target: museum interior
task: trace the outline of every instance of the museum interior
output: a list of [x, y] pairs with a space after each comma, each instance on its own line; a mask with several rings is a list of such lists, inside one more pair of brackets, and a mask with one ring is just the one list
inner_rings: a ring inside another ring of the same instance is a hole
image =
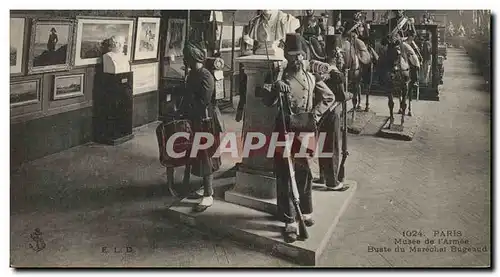
[[[256, 15], [255, 11], [248, 10], [200, 11], [151, 10], [139, 11], [94, 10], [42, 11], [13, 11], [10, 18], [16, 22], [17, 32], [11, 32], [11, 38], [19, 44], [11, 47], [11, 151], [11, 164], [13, 168], [23, 163], [79, 145], [98, 140], [95, 129], [102, 121], [99, 112], [100, 98], [105, 92], [96, 90], [96, 73], [102, 65], [100, 61], [100, 49], [95, 45], [107, 35], [106, 26], [116, 24], [126, 27], [126, 55], [130, 61], [133, 78], [132, 91], [129, 101], [131, 105], [118, 113], [132, 118], [125, 125], [125, 133], [130, 133], [130, 128], [135, 128], [161, 119], [163, 103], [170, 101], [175, 93], [180, 93], [185, 74], [182, 58], [182, 46], [188, 34], [203, 33], [211, 54], [222, 60], [217, 78], [217, 100], [221, 109], [235, 109], [233, 97], [240, 93], [241, 66], [234, 61], [243, 53], [240, 46], [244, 26]], [[55, 24], [62, 29], [57, 32], [59, 39], [56, 57], [48, 57], [48, 52], [44, 55], [50, 24]], [[147, 40], [152, 51], [140, 53], [140, 41], [147, 31], [139, 27], [152, 25], [158, 35]], [[62, 84], [73, 81], [76, 89], [66, 92], [57, 89], [58, 83]], [[370, 12], [368, 21], [375, 22], [383, 17], [384, 11]], [[328, 14], [330, 19], [338, 17], [339, 11], [318, 10], [316, 14]], [[287, 10], [291, 15], [303, 16], [304, 10]], [[347, 18], [350, 11], [342, 11]], [[334, 19], [328, 22], [334, 26]], [[55, 64], [49, 60], [58, 59]], [[419, 11], [410, 11], [418, 15]]]
[[[43, 226], [44, 222], [52, 222], [46, 227], [57, 233], [56, 225], [62, 228], [64, 216], [54, 216], [48, 219], [50, 213], [61, 212], [75, 208], [87, 209], [102, 208], [105, 202], [131, 203], [120, 207], [126, 213], [142, 200], [140, 209], [150, 209], [163, 200], [153, 199], [154, 195], [166, 194], [165, 169], [159, 161], [155, 129], [168, 115], [169, 104], [183, 95], [188, 71], [183, 61], [183, 46], [192, 38], [205, 43], [209, 71], [213, 74], [215, 82], [215, 100], [224, 118], [226, 130], [238, 131], [269, 123], [259, 108], [248, 106], [254, 102], [254, 96], [246, 93], [250, 87], [248, 82], [257, 80], [248, 76], [266, 68], [243, 59], [252, 50], [246, 49], [242, 36], [248, 33], [248, 24], [259, 13], [253, 10], [10, 10], [10, 154], [11, 178], [23, 186], [11, 188], [11, 207], [18, 216], [13, 228], [20, 233]], [[250, 170], [243, 172], [245, 163], [239, 160], [225, 160], [219, 177], [230, 171], [231, 180], [220, 186], [231, 187], [236, 181], [249, 186], [238, 191], [220, 196], [230, 203], [246, 203], [240, 206], [264, 212], [274, 211], [275, 207], [270, 201], [276, 197], [270, 190], [271, 186], [259, 190], [252, 186], [264, 186], [273, 181], [266, 173], [256, 178]], [[429, 34], [433, 58], [429, 77], [419, 93], [439, 102], [439, 87], [442, 83], [439, 66], [445, 57], [445, 28], [448, 21], [458, 22], [465, 15], [451, 12], [441, 17], [437, 12], [433, 23], [425, 24], [419, 21], [427, 11], [411, 10], [406, 15], [416, 19], [417, 32]], [[266, 240], [262, 242], [263, 248], [302, 260], [310, 264], [316, 263], [318, 253], [324, 250], [326, 237], [331, 235], [331, 222], [338, 222], [338, 214], [324, 211], [330, 218], [316, 229], [321, 240], [314, 240], [299, 246], [299, 252], [293, 247], [280, 248]], [[351, 18], [359, 11], [315, 10], [314, 15], [327, 18], [328, 26], [334, 27], [341, 18]], [[376, 32], [385, 28], [388, 11], [370, 11], [365, 11], [366, 20]], [[342, 211], [354, 193], [354, 189], [343, 196], [330, 195], [321, 200], [332, 204], [331, 210]], [[270, 163], [263, 157], [246, 160], [247, 166], [269, 167]], [[256, 200], [241, 193], [248, 189], [259, 192], [264, 200]], [[73, 236], [80, 236], [76, 226], [86, 229], [84, 216], [78, 215], [82, 221], [75, 224]], [[282, 10], [296, 17], [305, 16], [305, 10]], [[239, 209], [221, 204], [212, 211]], [[24, 252], [16, 250], [17, 259], [22, 261]], [[118, 67], [117, 59], [124, 59], [125, 68]], [[106, 230], [109, 241], [116, 239]], [[79, 243], [84, 243], [87, 238], [79, 237]], [[261, 231], [256, 236], [269, 236]], [[25, 242], [16, 241], [15, 248]], [[85, 150], [71, 150], [83, 146]], [[240, 114], [245, 109], [245, 120]], [[359, 169], [351, 167], [349, 173]], [[116, 242], [124, 247], [126, 243]]]

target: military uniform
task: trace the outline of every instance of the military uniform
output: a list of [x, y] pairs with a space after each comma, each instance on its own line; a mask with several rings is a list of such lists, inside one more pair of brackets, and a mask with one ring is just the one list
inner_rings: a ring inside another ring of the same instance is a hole
[[[284, 98], [285, 106], [284, 112], [288, 118], [298, 114], [309, 113], [316, 124], [317, 124], [333, 103], [335, 98], [333, 93], [320, 78], [302, 69], [295, 72], [288, 67], [286, 70], [281, 83], [289, 87], [289, 91]], [[289, 229], [290, 224], [294, 223], [296, 219], [296, 214], [291, 197], [289, 181], [290, 175], [286, 158], [283, 158], [283, 154], [277, 149], [274, 159], [275, 173], [277, 185], [277, 193], [278, 217], [287, 224], [285, 231], [285, 239], [290, 242], [296, 240], [296, 228]], [[295, 177], [300, 197], [300, 203], [301, 211], [305, 217], [312, 214], [313, 210], [312, 201], [312, 176], [310, 166], [310, 158], [301, 158], [295, 157], [293, 160], [295, 171]], [[287, 34], [286, 45], [286, 53], [294, 53], [301, 52], [305, 57], [305, 53], [300, 42], [300, 36], [297, 34]], [[264, 94], [263, 102], [268, 106], [272, 106], [277, 104], [280, 96], [280, 90], [276, 86], [268, 93]], [[275, 131], [280, 133], [280, 141], [284, 141], [284, 127], [282, 123], [281, 113], [278, 113], [275, 125]], [[300, 145], [300, 137], [295, 136], [292, 148], [292, 157], [298, 152]], [[299, 133], [291, 123], [286, 123], [287, 131]], [[312, 218], [305, 223], [310, 227], [313, 223]], [[310, 126], [312, 131], [317, 126]]]
[[[345, 27], [345, 35], [349, 37], [350, 43], [348, 46], [350, 48], [344, 48], [345, 52], [350, 53], [351, 57], [355, 55], [359, 58], [359, 62], [360, 62], [364, 65], [370, 64], [372, 58], [369, 50], [365, 43], [359, 38], [360, 34], [358, 34], [356, 25], [360, 23], [356, 21], [348, 21]], [[354, 51], [354, 53], [350, 52]], [[348, 44], [343, 44], [346, 45]]]
[[[339, 104], [337, 107], [325, 114], [324, 119], [318, 129], [320, 133], [325, 133], [325, 141], [322, 150], [325, 153], [333, 153], [332, 157], [319, 158], [320, 174], [320, 179], [316, 181], [319, 183], [325, 183], [327, 187], [332, 189], [343, 188], [338, 176], [340, 163], [341, 121], [341, 116], [342, 108]], [[342, 44], [342, 40], [341, 35], [328, 35], [325, 40], [326, 44], [326, 49], [328, 61], [332, 68], [329, 74], [329, 79], [325, 82], [335, 96], [336, 101], [345, 101], [347, 97], [344, 86], [345, 82], [344, 75], [341, 71], [343, 67], [343, 58], [339, 50]]]
[[[398, 33], [401, 38], [400, 44], [401, 54], [404, 60], [404, 62], [409, 64], [403, 64], [401, 68], [408, 68], [410, 72], [411, 85], [410, 88], [412, 91], [418, 89], [419, 81], [419, 73], [422, 60], [422, 56], [415, 41], [407, 42], [406, 40], [409, 35], [415, 38], [417, 33], [414, 24], [408, 19], [404, 27], [399, 30]], [[403, 19], [404, 16], [402, 14], [398, 14], [395, 18], [390, 19], [388, 27], [389, 29], [389, 34], [397, 26], [399, 21]]]

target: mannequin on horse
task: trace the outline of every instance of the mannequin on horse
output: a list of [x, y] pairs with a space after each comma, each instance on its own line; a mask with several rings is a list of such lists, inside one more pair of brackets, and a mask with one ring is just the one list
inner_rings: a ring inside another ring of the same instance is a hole
[[403, 11], [396, 11], [396, 17], [389, 21], [389, 34], [381, 43], [387, 47], [385, 55], [381, 60], [380, 67], [383, 73], [382, 80], [388, 88], [388, 103], [390, 115], [389, 129], [394, 123], [394, 116], [393, 112], [394, 104], [394, 94], [399, 95], [400, 102], [401, 126], [403, 126], [407, 107], [406, 98], [409, 97], [409, 107], [408, 116], [412, 116], [411, 107], [412, 93], [413, 89], [418, 89], [418, 79], [420, 64], [422, 59], [419, 51], [413, 39], [416, 35], [416, 31], [412, 20], [405, 16]]
[[324, 39], [328, 33], [328, 29], [327, 22], [328, 17], [325, 13], [320, 17], [315, 16], [313, 10], [305, 10], [305, 16], [299, 16], [298, 19], [300, 20], [301, 24], [300, 28], [296, 31], [300, 34], [307, 44], [308, 53], [311, 60], [326, 62], [325, 44]]
[[348, 71], [348, 78], [352, 87], [353, 95], [353, 108], [352, 119], [355, 120], [355, 110], [361, 111], [361, 97], [362, 85], [366, 90], [366, 105], [364, 111], [369, 112], [369, 96], [372, 83], [373, 69], [374, 65], [377, 64], [379, 57], [373, 47], [373, 43], [370, 42], [369, 24], [366, 24], [362, 18], [362, 14], [358, 12], [355, 14], [353, 19], [346, 21], [343, 27], [343, 35], [344, 39], [342, 48], [344, 55], [345, 63], [345, 67]]

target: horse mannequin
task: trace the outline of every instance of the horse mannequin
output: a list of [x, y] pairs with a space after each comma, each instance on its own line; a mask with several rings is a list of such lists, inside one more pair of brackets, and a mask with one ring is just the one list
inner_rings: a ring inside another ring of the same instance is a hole
[[404, 126], [405, 115], [407, 106], [406, 99], [409, 98], [409, 111], [408, 116], [411, 116], [411, 104], [412, 96], [409, 92], [410, 88], [409, 86], [411, 78], [410, 77], [410, 68], [409, 59], [412, 54], [415, 55], [411, 47], [405, 42], [400, 39], [396, 39], [388, 44], [388, 47], [386, 55], [387, 62], [385, 71], [389, 86], [388, 99], [388, 104], [390, 115], [388, 128], [390, 129], [394, 123], [394, 94], [398, 94], [400, 100], [401, 122], [401, 126]]
[[361, 98], [362, 84], [365, 84], [367, 87], [365, 112], [369, 112], [369, 96], [372, 83], [373, 69], [374, 64], [378, 58], [378, 56], [374, 56], [368, 49], [363, 41], [359, 37], [360, 34], [364, 34], [367, 30], [365, 25], [361, 22], [354, 22], [352, 27], [347, 26], [343, 43], [342, 51], [343, 51], [346, 69], [348, 70], [348, 78], [352, 87], [353, 95], [352, 101], [353, 107], [352, 119], [355, 120], [356, 111], [362, 111], [361, 102]]

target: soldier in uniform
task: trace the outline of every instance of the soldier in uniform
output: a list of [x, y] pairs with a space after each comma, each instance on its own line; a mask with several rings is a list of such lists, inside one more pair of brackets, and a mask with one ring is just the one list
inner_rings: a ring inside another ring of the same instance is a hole
[[[319, 184], [326, 184], [327, 189], [335, 191], [343, 190], [344, 186], [338, 175], [339, 174], [341, 129], [340, 131], [341, 105], [339, 105], [332, 110], [326, 113], [322, 122], [318, 129], [320, 133], [324, 132], [326, 134], [325, 138], [325, 142], [322, 149], [322, 153], [333, 153], [332, 157], [319, 158], [320, 174], [320, 178], [313, 181]], [[326, 82], [327, 86], [331, 89], [335, 96], [335, 101], [347, 101], [352, 97], [345, 89], [345, 76], [342, 72], [344, 65], [344, 61], [341, 50], [342, 44], [342, 39], [341, 35], [327, 35], [325, 40], [326, 46], [327, 61], [330, 66], [329, 78]]]
[[[408, 19], [405, 25], [396, 32], [395, 37], [389, 37], [383, 41], [383, 44], [394, 43], [400, 43], [401, 53], [404, 59], [409, 62], [412, 86], [413, 90], [418, 84], [418, 78], [420, 66], [422, 59], [422, 57], [414, 39], [417, 33], [412, 19]], [[396, 17], [392, 18], [389, 22], [389, 34], [396, 28], [398, 24], [405, 16], [403, 10], [393, 11], [396, 13]]]
[[406, 42], [411, 48], [414, 52], [417, 57], [419, 63], [415, 63], [410, 60], [410, 89], [409, 93], [413, 93], [413, 91], [417, 91], [419, 86], [420, 72], [420, 66], [421, 66], [423, 62], [423, 58], [421, 54], [420, 50], [416, 43], [414, 39], [418, 36], [417, 35], [415, 28], [410, 28], [407, 32], [407, 38]]
[[[354, 55], [358, 57], [360, 62], [364, 65], [370, 64], [372, 57], [370, 51], [365, 43], [361, 38], [366, 39], [365, 37], [362, 37], [363, 33], [363, 29], [364, 27], [362, 22], [355, 20], [351, 20], [346, 22], [344, 35], [348, 40], [351, 44], [344, 44], [344, 51], [347, 52], [355, 51]], [[345, 45], [349, 45], [349, 49], [345, 49]]]
[[[310, 73], [305, 69], [308, 61], [304, 59], [306, 54], [299, 34], [287, 34], [285, 44], [285, 56], [288, 62], [282, 79], [274, 83], [270, 90], [265, 93], [263, 99], [264, 104], [268, 106], [276, 106], [283, 92], [284, 111], [286, 118], [287, 131], [298, 133], [306, 129], [314, 134], [316, 130], [316, 125], [334, 102], [335, 98], [334, 94], [319, 77]], [[296, 213], [291, 198], [291, 193], [289, 183], [290, 174], [286, 159], [278, 148], [274, 158], [274, 163], [277, 186], [278, 217], [285, 223], [284, 238], [286, 242], [293, 242], [297, 239], [298, 225], [296, 221]], [[300, 137], [295, 135], [291, 153], [295, 170], [295, 177], [300, 196], [300, 204], [306, 226], [312, 226], [314, 222], [312, 216], [313, 212], [312, 201], [312, 176], [310, 166], [310, 158], [300, 157], [293, 157], [300, 146]], [[276, 118], [275, 131], [281, 133], [280, 141], [284, 141], [283, 133], [284, 129], [280, 112]], [[302, 126], [299, 131], [296, 123], [300, 115], [305, 115], [312, 121], [302, 122]]]
[[301, 27], [299, 28], [298, 32], [302, 34], [303, 37], [308, 41], [310, 37], [319, 38], [320, 38], [322, 34], [321, 26], [320, 26], [318, 18], [317, 19], [314, 15], [314, 11], [312, 10], [307, 10], [305, 11], [306, 15], [304, 16], [299, 17]]

